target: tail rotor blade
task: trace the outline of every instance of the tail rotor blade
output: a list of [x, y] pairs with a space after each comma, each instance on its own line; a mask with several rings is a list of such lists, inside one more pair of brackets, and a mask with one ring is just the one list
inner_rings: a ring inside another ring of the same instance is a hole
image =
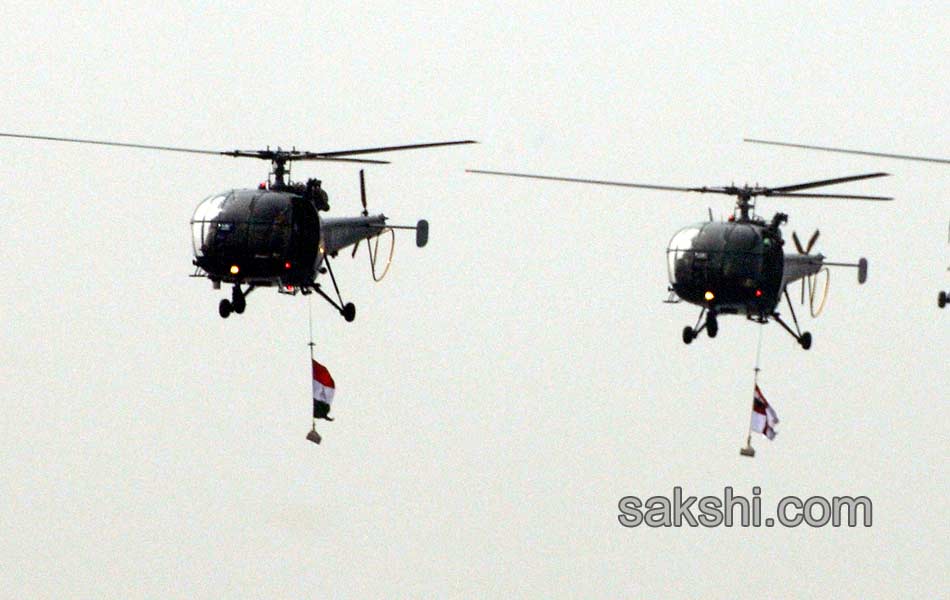
[[360, 183], [361, 201], [363, 209], [362, 214], [364, 216], [368, 216], [368, 212], [365, 186], [364, 171], [361, 169], [359, 173], [360, 175]]
[[814, 233], [809, 240], [806, 249], [806, 254], [810, 252], [818, 238], [820, 233], [820, 232], [817, 228]]
[[807, 254], [803, 248], [799, 239], [796, 232], [793, 231], [792, 235], [792, 239], [797, 250], [799, 254]]
[[[364, 170], [359, 170], [360, 186], [361, 202], [363, 209], [361, 214], [365, 217], [369, 215], [368, 211], [366, 194]], [[354, 244], [351, 256], [354, 259], [360, 245], [360, 239]]]

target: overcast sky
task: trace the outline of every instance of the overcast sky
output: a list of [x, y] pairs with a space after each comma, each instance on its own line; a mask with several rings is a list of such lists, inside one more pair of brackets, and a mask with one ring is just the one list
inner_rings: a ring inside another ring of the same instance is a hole
[[[268, 164], [248, 160], [0, 139], [0, 319], [0, 384], [5, 412], [0, 422], [0, 594], [12, 597], [591, 596], [736, 598], [769, 596], [880, 597], [928, 595], [947, 587], [948, 312], [936, 308], [937, 291], [947, 288], [949, 170], [942, 166], [742, 144], [746, 136], [948, 157], [950, 13], [944, 3], [835, 3], [835, 8], [772, 2], [697, 8], [694, 3], [533, 4], [497, 3], [375, 3], [48, 3], [6, 2], [0, 12], [0, 130], [225, 150], [281, 145], [318, 151], [471, 137], [481, 145], [392, 154], [393, 165], [367, 168], [369, 206], [402, 223], [431, 220], [430, 246], [420, 250], [402, 235], [390, 277], [374, 285], [365, 257], [335, 263], [343, 294], [358, 307], [354, 324], [314, 300], [317, 354], [336, 379], [335, 423], [321, 425], [323, 446], [303, 440], [311, 424], [306, 299], [256, 291], [243, 315], [221, 320], [216, 305], [227, 292], [193, 278], [188, 220], [201, 198], [224, 189], [254, 186], [267, 176]], [[853, 270], [834, 271], [826, 314], [803, 324], [816, 338], [806, 353], [775, 324], [765, 326], [760, 384], [781, 418], [775, 442], [755, 437], [756, 458], [738, 456], [748, 424], [758, 327], [738, 317], [722, 317], [719, 336], [684, 346], [679, 335], [699, 309], [666, 305], [666, 243], [680, 226], [732, 212], [729, 198], [503, 179], [465, 174], [464, 168], [502, 169], [672, 185], [783, 184], [882, 170], [894, 176], [827, 190], [896, 196], [892, 204], [764, 199], [759, 211], [790, 213], [786, 234], [822, 229], [817, 248], [832, 260], [870, 259], [870, 281], [859, 288]], [[875, 522], [869, 529], [625, 529], [617, 523], [617, 502], [624, 495], [720, 495], [727, 484], [747, 495], [758, 485], [767, 511], [784, 495], [869, 495]], [[359, 213], [356, 167], [314, 163], [295, 166], [296, 178], [321, 177], [336, 216]]]

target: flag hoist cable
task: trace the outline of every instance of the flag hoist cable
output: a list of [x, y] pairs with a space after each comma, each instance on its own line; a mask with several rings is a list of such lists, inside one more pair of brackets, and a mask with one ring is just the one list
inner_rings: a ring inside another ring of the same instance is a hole
[[[754, 389], [757, 388], [759, 373], [761, 369], [760, 367], [763, 333], [764, 323], [760, 323], [755, 365], [754, 368]], [[747, 456], [754, 457], [754, 451], [751, 446], [751, 433], [752, 429], [751, 418], [750, 420], [747, 435], [746, 447], [740, 450], [740, 454]]]
[[310, 349], [310, 354], [311, 360], [314, 360], [314, 351], [313, 330], [312, 307], [312, 296], [308, 296], [308, 318], [309, 340], [308, 345]]
[[[309, 340], [308, 345], [310, 350], [311, 364], [312, 367], [314, 360], [314, 351], [313, 330], [312, 307], [312, 296], [308, 296], [308, 324]], [[306, 439], [319, 445], [322, 440], [322, 438], [316, 430], [316, 416], [312, 420], [312, 430], [307, 434]]]
[[754, 384], [757, 385], [758, 381], [758, 377], [760, 370], [760, 362], [762, 345], [763, 333], [763, 324], [760, 324], [759, 331], [756, 359], [754, 370]]

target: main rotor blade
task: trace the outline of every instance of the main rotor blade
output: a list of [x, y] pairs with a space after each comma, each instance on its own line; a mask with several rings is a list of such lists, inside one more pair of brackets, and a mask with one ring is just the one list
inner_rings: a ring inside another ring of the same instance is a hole
[[329, 157], [324, 157], [313, 153], [294, 150], [287, 151], [278, 149], [274, 150], [239, 150], [223, 152], [219, 154], [235, 157], [244, 157], [255, 158], [272, 161], [279, 158], [285, 161], [305, 160], [347, 162], [369, 164], [391, 164], [387, 161], [370, 159], [360, 159]]
[[804, 198], [844, 199], [853, 200], [882, 201], [894, 201], [893, 197], [874, 196], [854, 195], [825, 194], [815, 193], [809, 193], [803, 194], [778, 192], [780, 193], [769, 193], [764, 195], [768, 197]]
[[367, 159], [341, 158], [337, 157], [327, 157], [316, 155], [311, 156], [309, 155], [299, 156], [291, 155], [287, 157], [288, 161], [306, 160], [311, 161], [323, 161], [344, 162], [366, 164], [391, 164], [390, 161]]
[[612, 181], [572, 178], [496, 171], [472, 169], [467, 169], [466, 172], [472, 173], [526, 178], [555, 181], [579, 183], [635, 188], [670, 191], [691, 192], [730, 193], [724, 190], [713, 188], [693, 188], [653, 185]]
[[878, 172], [867, 174], [843, 177], [831, 179], [809, 182], [778, 187], [768, 188], [766, 195], [777, 195], [770, 192], [791, 192], [800, 190], [826, 186], [867, 179], [888, 176], [888, 173]]
[[32, 135], [5, 133], [0, 133], [0, 137], [53, 141], [123, 147], [169, 151], [181, 152], [199, 154], [240, 156], [246, 155], [238, 151], [228, 152], [198, 149], [130, 143], [104, 141], [87, 139]]
[[287, 161], [305, 160], [347, 162], [365, 164], [390, 164], [389, 161], [370, 159], [343, 158], [336, 155], [326, 155], [309, 152], [273, 150], [240, 150], [222, 151], [154, 145], [74, 138], [6, 133], [0, 133], [0, 137], [14, 138], [89, 144], [107, 146], [179, 152], [210, 155], [253, 158], [271, 160], [280, 157]]
[[295, 158], [295, 160], [307, 160], [310, 156], [319, 157], [336, 157], [353, 155], [397, 151], [454, 145], [473, 144], [478, 142], [472, 140], [464, 140], [460, 141], [453, 141], [415, 144], [347, 150], [324, 152], [305, 152], [301, 158]]
[[950, 164], [950, 159], [927, 157], [877, 152], [820, 146], [790, 143], [757, 139], [745, 138], [744, 141], [754, 143], [824, 151], [878, 157], [929, 162], [944, 164]]

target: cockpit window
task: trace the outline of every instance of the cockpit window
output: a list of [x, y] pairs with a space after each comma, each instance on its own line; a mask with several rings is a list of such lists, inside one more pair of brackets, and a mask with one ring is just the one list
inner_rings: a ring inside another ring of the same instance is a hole
[[216, 194], [205, 199], [197, 207], [193, 216], [192, 221], [211, 221], [223, 210], [224, 204], [228, 196], [227, 194]]
[[674, 235], [669, 244], [667, 251], [668, 269], [670, 282], [675, 284], [677, 280], [676, 275], [676, 266], [678, 261], [681, 261], [687, 252], [691, 252], [693, 241], [700, 232], [700, 228], [696, 227], [688, 227], [681, 230]]
[[204, 256], [205, 236], [208, 231], [208, 226], [224, 209], [226, 202], [231, 194], [225, 193], [213, 195], [202, 201], [195, 210], [191, 221], [193, 241], [193, 249], [196, 257]]

